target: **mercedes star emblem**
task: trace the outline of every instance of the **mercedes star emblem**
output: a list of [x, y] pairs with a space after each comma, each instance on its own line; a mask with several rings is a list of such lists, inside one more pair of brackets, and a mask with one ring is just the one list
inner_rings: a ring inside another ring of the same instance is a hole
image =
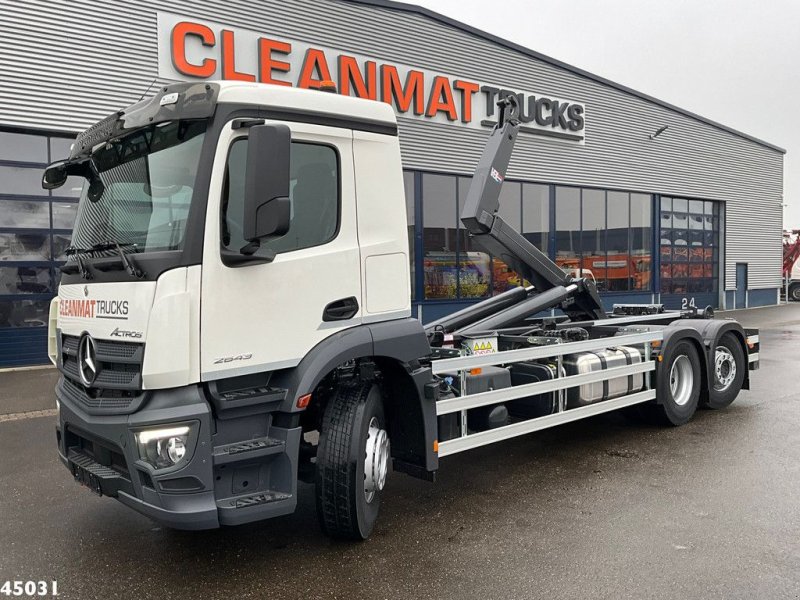
[[89, 292], [88, 287], [89, 286], [84, 286], [83, 291], [85, 297], [88, 297]]
[[95, 381], [99, 372], [99, 367], [97, 361], [97, 355], [95, 342], [90, 335], [86, 334], [80, 340], [78, 351], [78, 369], [81, 380], [86, 387], [90, 387]]

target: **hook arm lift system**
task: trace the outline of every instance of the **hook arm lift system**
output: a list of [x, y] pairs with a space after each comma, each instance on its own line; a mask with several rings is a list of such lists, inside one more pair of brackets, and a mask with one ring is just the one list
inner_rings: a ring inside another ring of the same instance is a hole
[[489, 254], [501, 259], [522, 278], [530, 282], [532, 286], [511, 290], [429, 324], [426, 328], [427, 332], [462, 333], [494, 330], [513, 326], [542, 311], [557, 307], [561, 308], [571, 321], [596, 321], [607, 317], [593, 281], [583, 278], [576, 278], [564, 272], [547, 256], [497, 214], [501, 189], [520, 127], [519, 110], [516, 97], [508, 96], [499, 101], [500, 119], [491, 134], [476, 168], [460, 219], [476, 245]]

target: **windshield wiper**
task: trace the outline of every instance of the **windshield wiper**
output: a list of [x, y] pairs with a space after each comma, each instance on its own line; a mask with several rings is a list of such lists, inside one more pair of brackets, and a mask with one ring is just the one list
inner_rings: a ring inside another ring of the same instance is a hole
[[[146, 275], [122, 249], [123, 246], [127, 247], [130, 246], [136, 248], [136, 244], [130, 243], [120, 243], [113, 241], [105, 241], [93, 245], [89, 248], [81, 248], [73, 246], [68, 247], [64, 253], [68, 256], [74, 256], [77, 263], [79, 274], [85, 279], [89, 280], [94, 279], [92, 272], [84, 261], [82, 255], [88, 254], [94, 256], [95, 253], [113, 250], [117, 252], [126, 271], [132, 276], [140, 279]], [[70, 265], [63, 265], [61, 268], [62, 272], [66, 272]]]
[[111, 240], [94, 244], [89, 251], [95, 252], [99, 252], [111, 250], [116, 250], [126, 271], [132, 276], [136, 278], [141, 278], [145, 275], [132, 258], [127, 255], [122, 249], [123, 246], [136, 248], [136, 244], [130, 243], [121, 243]]
[[[91, 252], [91, 249], [79, 248], [74, 246], [70, 246], [63, 252], [67, 256], [74, 256], [78, 266], [78, 272], [84, 279], [89, 280], [93, 279], [93, 275], [84, 262], [81, 255]], [[63, 265], [61, 268], [62, 272], [67, 265]]]

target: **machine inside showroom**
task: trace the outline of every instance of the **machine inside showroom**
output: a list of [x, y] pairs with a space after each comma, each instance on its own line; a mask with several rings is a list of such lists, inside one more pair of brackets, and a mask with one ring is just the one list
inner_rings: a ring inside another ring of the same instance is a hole
[[214, 82], [167, 85], [151, 98], [113, 114], [78, 136], [69, 157], [47, 167], [42, 185], [54, 189], [76, 174], [86, 179], [59, 292], [50, 309], [50, 355], [63, 374], [56, 390], [59, 407], [57, 438], [59, 457], [77, 480], [170, 527], [199, 529], [253, 522], [295, 511], [300, 480], [314, 483], [319, 519], [326, 534], [362, 540], [372, 533], [389, 470], [431, 480], [448, 455], [616, 409], [669, 425], [686, 424], [700, 404], [723, 409], [750, 385], [750, 371], [758, 366], [759, 333], [705, 310], [667, 311], [660, 305], [619, 305], [607, 314], [591, 280], [566, 273], [498, 215], [499, 197], [521, 121], [513, 95], [499, 103], [500, 116], [476, 168], [460, 219], [478, 247], [505, 262], [518, 274], [523, 285], [426, 325], [411, 317], [408, 235], [397, 122], [389, 104], [330, 93], [243, 82]]

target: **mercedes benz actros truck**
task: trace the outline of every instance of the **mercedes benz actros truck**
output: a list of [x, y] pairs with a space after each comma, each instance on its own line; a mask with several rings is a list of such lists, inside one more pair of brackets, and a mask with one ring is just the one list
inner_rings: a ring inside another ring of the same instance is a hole
[[750, 385], [750, 372], [758, 366], [759, 334], [729, 319], [714, 319], [711, 309], [671, 312], [658, 305], [618, 305], [606, 312], [591, 279], [563, 271], [497, 214], [500, 192], [519, 128], [519, 113], [513, 97], [500, 100], [500, 117], [476, 168], [460, 219], [478, 249], [502, 260], [517, 273], [522, 285], [426, 325], [411, 316], [407, 221], [396, 117], [388, 104], [325, 92], [239, 82], [168, 84], [153, 97], [116, 112], [79, 135], [66, 159], [51, 164], [43, 174], [43, 186], [52, 190], [73, 176], [85, 179], [67, 262], [50, 312], [49, 353], [62, 374], [56, 389], [58, 412], [56, 436], [59, 458], [77, 481], [167, 526], [191, 530], [243, 524], [294, 512], [300, 481], [313, 482], [321, 528], [331, 536], [363, 540], [374, 530], [386, 478], [392, 470], [432, 481], [451, 454], [617, 409], [672, 426], [686, 424], [700, 405], [723, 409]]

